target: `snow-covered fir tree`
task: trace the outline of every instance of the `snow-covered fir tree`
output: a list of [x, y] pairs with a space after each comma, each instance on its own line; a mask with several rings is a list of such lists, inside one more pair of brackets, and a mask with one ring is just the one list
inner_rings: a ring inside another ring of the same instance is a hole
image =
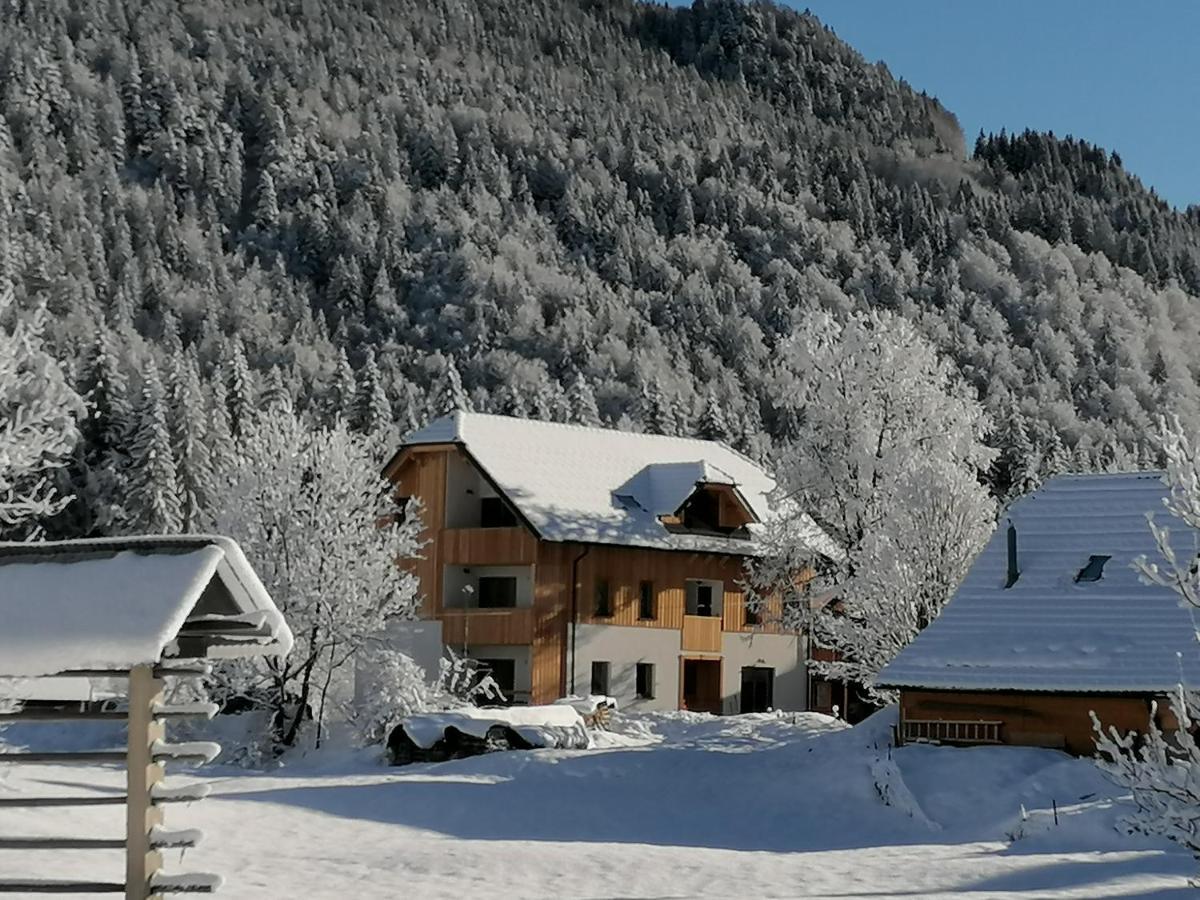
[[130, 505], [138, 514], [128, 523], [132, 530], [145, 533], [164, 534], [179, 533], [183, 527], [183, 507], [169, 427], [167, 423], [167, 403], [164, 388], [155, 365], [150, 362], [142, 372], [142, 396], [136, 412], [138, 423], [130, 448], [129, 483]]
[[0, 533], [14, 537], [25, 537], [37, 532], [42, 522], [60, 511], [71, 498], [58, 493], [55, 472], [66, 464], [79, 434], [76, 422], [84, 415], [83, 403], [67, 382], [59, 365], [42, 345], [47, 312], [42, 305], [30, 310], [17, 309], [10, 285], [0, 277]]

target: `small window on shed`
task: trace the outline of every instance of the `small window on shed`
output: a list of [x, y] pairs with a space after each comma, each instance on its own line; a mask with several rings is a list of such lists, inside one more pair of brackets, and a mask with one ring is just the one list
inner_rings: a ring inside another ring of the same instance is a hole
[[1091, 555], [1089, 559], [1088, 563], [1079, 571], [1075, 578], [1075, 582], [1094, 582], [1100, 580], [1102, 576], [1104, 565], [1111, 557], [1107, 555]]

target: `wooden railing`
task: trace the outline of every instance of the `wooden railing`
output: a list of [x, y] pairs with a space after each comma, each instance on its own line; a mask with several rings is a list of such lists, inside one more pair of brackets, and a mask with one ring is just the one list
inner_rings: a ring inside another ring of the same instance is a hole
[[524, 527], [507, 527], [503, 528], [446, 528], [439, 531], [439, 544], [442, 563], [456, 565], [527, 565], [535, 562], [537, 548], [536, 539]]
[[721, 652], [722, 647], [721, 626], [721, 617], [715, 617], [685, 615], [683, 619], [682, 638], [682, 650], [687, 651], [712, 652]]
[[969, 720], [915, 720], [905, 719], [901, 724], [901, 742], [918, 742], [922, 741], [944, 743], [981, 744], [1001, 744], [1000, 730], [1003, 723], [999, 721]]
[[478, 645], [516, 645], [531, 644], [533, 640], [533, 618], [532, 609], [528, 607], [496, 609], [443, 610], [441, 614], [443, 643], [456, 649]]

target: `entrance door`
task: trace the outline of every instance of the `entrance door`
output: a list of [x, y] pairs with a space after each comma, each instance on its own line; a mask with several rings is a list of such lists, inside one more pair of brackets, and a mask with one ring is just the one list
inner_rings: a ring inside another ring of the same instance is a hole
[[717, 659], [683, 659], [683, 670], [681, 707], [688, 710], [716, 714], [721, 714], [721, 661]]
[[743, 667], [741, 671], [741, 700], [740, 711], [744, 713], [767, 712], [773, 705], [773, 693], [774, 669], [767, 667]]

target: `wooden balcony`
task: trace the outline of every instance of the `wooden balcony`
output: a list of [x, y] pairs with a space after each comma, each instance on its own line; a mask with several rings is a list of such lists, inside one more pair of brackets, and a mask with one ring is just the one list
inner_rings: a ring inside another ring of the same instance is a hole
[[529, 606], [503, 609], [445, 609], [441, 614], [443, 643], [456, 649], [480, 645], [522, 645], [531, 644], [533, 640], [533, 611]]
[[449, 528], [440, 530], [438, 538], [442, 563], [454, 565], [529, 565], [535, 562], [537, 550], [536, 538], [525, 528], [520, 526], [500, 528]]
[[712, 652], [717, 653], [721, 652], [722, 644], [721, 617], [716, 617], [685, 615], [683, 619], [682, 638], [682, 651]]

